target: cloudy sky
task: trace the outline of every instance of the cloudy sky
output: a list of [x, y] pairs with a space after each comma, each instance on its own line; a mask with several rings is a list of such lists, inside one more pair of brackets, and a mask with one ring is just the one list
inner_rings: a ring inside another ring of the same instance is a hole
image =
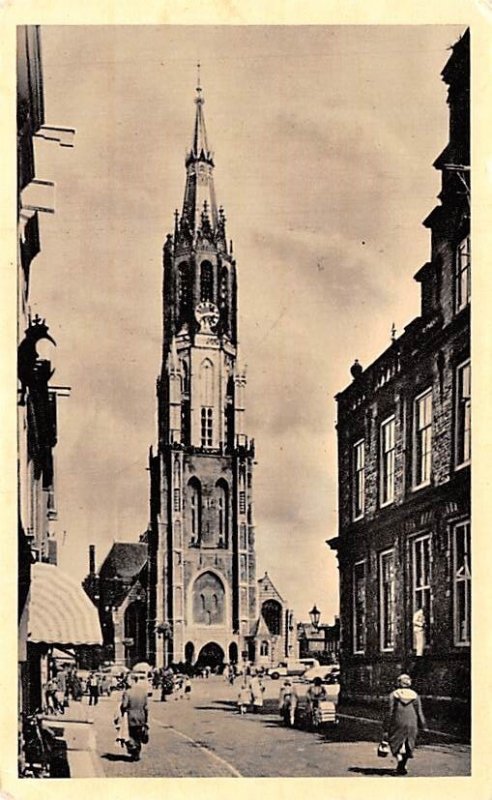
[[46, 123], [76, 127], [74, 150], [37, 142], [38, 178], [56, 181], [56, 214], [42, 219], [42, 252], [33, 265], [32, 310], [46, 317], [57, 343], [55, 383], [72, 387], [70, 399], [60, 399], [57, 457], [60, 565], [79, 579], [87, 572], [87, 545], [96, 543], [99, 562], [114, 540], [136, 540], [148, 522], [148, 448], [156, 439], [155, 379], [160, 369], [162, 245], [184, 196], [184, 154], [192, 139], [197, 59], [201, 61], [209, 143], [215, 151], [217, 197], [225, 209], [238, 267], [241, 353], [248, 366], [247, 420], [249, 433], [256, 441], [255, 511], [259, 576], [267, 569], [280, 592], [304, 620], [314, 601], [322, 611], [322, 621], [330, 621], [338, 606], [337, 560], [324, 541], [337, 534], [336, 393], [347, 385], [355, 356], [366, 366], [388, 345], [393, 321], [399, 331], [418, 311], [418, 286], [411, 277], [429, 256], [429, 236], [420, 223], [436, 203], [440, 175], [430, 166], [447, 141], [446, 88], [439, 77], [450, 46], [463, 31], [456, 26], [368, 27], [63, 26], [42, 28]]

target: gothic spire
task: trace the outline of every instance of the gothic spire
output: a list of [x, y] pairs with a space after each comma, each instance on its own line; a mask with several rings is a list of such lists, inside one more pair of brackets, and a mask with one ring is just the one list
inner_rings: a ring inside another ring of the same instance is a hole
[[203, 213], [210, 220], [211, 230], [216, 231], [218, 220], [218, 216], [213, 179], [213, 154], [209, 148], [203, 110], [204, 102], [203, 92], [200, 80], [200, 65], [198, 64], [198, 75], [195, 102], [196, 108], [192, 147], [187, 154], [186, 163], [187, 174], [182, 215], [182, 221], [192, 234], [196, 234], [202, 227]]

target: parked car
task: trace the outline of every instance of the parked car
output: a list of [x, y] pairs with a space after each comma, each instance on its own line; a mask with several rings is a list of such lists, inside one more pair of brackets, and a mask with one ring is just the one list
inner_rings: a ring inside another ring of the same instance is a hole
[[337, 664], [332, 664], [328, 665], [320, 665], [309, 668], [302, 676], [303, 682], [312, 682], [317, 677], [321, 677], [323, 682], [330, 682], [329, 679], [334, 675], [338, 675], [340, 672], [340, 666]]
[[268, 669], [267, 674], [274, 680], [284, 677], [301, 676], [309, 669], [320, 666], [316, 658], [304, 658], [302, 659], [282, 661], [277, 666]]

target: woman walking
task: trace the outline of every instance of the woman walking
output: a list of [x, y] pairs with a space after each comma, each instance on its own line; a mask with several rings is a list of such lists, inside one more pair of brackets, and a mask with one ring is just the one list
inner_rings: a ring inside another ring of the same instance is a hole
[[396, 774], [401, 775], [407, 774], [406, 763], [413, 756], [419, 724], [423, 730], [427, 730], [427, 724], [423, 713], [419, 696], [411, 687], [411, 677], [406, 674], [401, 674], [397, 680], [397, 689], [389, 694], [389, 707], [384, 726], [383, 740], [388, 742], [392, 753], [397, 761]]
[[252, 675], [249, 685], [252, 697], [253, 713], [260, 713], [263, 706], [263, 697], [264, 687], [258, 675], [256, 673]]

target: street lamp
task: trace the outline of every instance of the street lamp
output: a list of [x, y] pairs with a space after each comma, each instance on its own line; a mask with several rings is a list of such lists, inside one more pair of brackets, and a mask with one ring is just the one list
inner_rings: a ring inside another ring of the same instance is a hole
[[318, 631], [319, 627], [319, 623], [321, 614], [319, 610], [317, 609], [316, 605], [313, 605], [313, 607], [309, 613], [312, 625], [315, 631]]

